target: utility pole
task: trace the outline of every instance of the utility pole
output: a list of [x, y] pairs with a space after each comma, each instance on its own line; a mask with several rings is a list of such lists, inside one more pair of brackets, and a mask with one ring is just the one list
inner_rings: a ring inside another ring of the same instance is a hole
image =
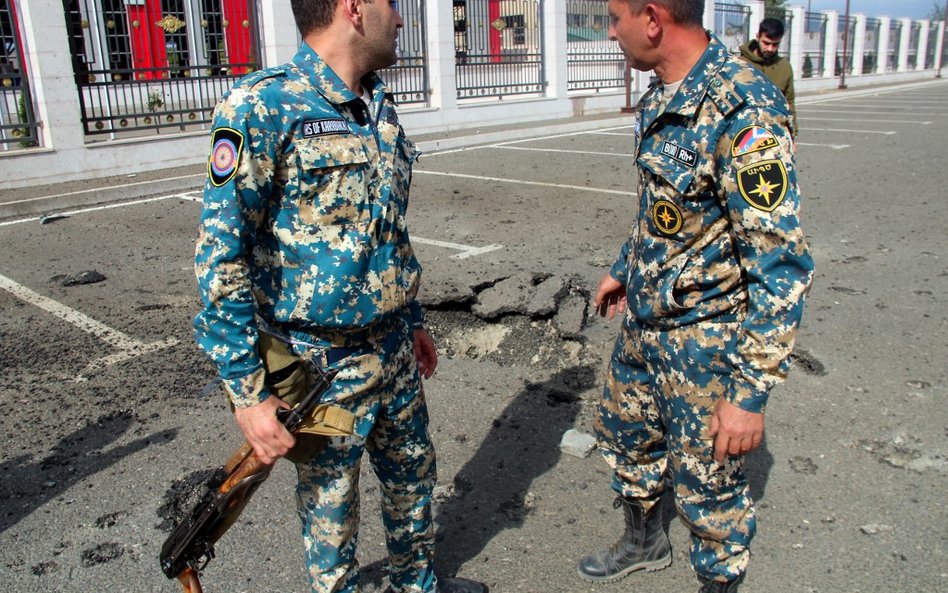
[[848, 60], [847, 56], [849, 48], [850, 26], [850, 1], [846, 0], [845, 11], [845, 22], [843, 40], [843, 49], [839, 89], [846, 89], [845, 77], [847, 68]]

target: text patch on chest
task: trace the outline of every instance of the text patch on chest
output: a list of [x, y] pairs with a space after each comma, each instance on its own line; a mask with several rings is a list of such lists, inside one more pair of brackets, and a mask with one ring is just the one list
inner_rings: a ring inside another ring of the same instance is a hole
[[347, 122], [343, 119], [329, 119], [305, 120], [302, 125], [303, 138], [311, 138], [319, 136], [335, 134], [346, 134], [350, 132]]
[[695, 152], [679, 146], [676, 143], [665, 141], [662, 147], [662, 154], [682, 163], [689, 166], [693, 166], [697, 159], [697, 155]]

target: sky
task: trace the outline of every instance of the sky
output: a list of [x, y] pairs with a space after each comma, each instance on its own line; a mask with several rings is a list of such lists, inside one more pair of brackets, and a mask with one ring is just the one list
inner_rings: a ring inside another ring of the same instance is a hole
[[[863, 13], [870, 17], [875, 16], [906, 17], [917, 19], [926, 18], [932, 11], [935, 4], [935, 0], [850, 0], [850, 13]], [[845, 11], [846, 0], [788, 0], [784, 4], [794, 6], [809, 6], [812, 11], [827, 10], [838, 10], [842, 15]], [[944, 8], [945, 0], [937, 0], [940, 7]]]

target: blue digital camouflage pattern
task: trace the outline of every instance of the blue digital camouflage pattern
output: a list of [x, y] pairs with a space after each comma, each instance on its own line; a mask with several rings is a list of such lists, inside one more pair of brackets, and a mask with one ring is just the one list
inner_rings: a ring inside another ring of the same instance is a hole
[[305, 43], [290, 64], [248, 75], [221, 99], [213, 118], [213, 138], [238, 135], [243, 141], [234, 173], [222, 184], [213, 165], [205, 186], [204, 207], [196, 253], [196, 271], [204, 307], [195, 320], [197, 342], [217, 366], [235, 406], [243, 407], [261, 402], [269, 395], [263, 381], [262, 361], [257, 353], [255, 313], [280, 327], [312, 331], [369, 328], [387, 316], [401, 314], [407, 307], [416, 327], [423, 323], [422, 307], [415, 301], [421, 274], [405, 224], [412, 164], [418, 153], [398, 122], [391, 93], [374, 73], [363, 82], [372, 92], [371, 115], [377, 127], [358, 125], [358, 112], [363, 104]]
[[640, 195], [638, 219], [610, 274], [626, 286], [628, 309], [615, 348], [595, 427], [603, 455], [615, 472], [613, 488], [624, 496], [642, 499], [647, 509], [664, 489], [663, 472], [671, 470], [679, 512], [692, 531], [691, 561], [699, 576], [731, 580], [745, 572], [756, 521], [741, 456], [716, 463], [708, 430], [714, 405], [721, 397], [750, 412], [763, 412], [770, 389], [785, 377], [814, 266], [799, 221], [799, 201], [788, 105], [779, 90], [757, 72], [731, 55], [714, 36], [707, 49], [666, 105], [660, 83], [641, 99], [635, 133]]
[[369, 109], [305, 43], [290, 63], [246, 76], [219, 102], [214, 117], [211, 152], [195, 266], [204, 307], [194, 321], [197, 342], [217, 366], [233, 404], [240, 407], [256, 404], [269, 396], [256, 347], [259, 321], [295, 339], [296, 353], [327, 367], [330, 353], [345, 353], [340, 372], [322, 398], [355, 414], [355, 435], [332, 440], [311, 463], [298, 464], [297, 500], [306, 550], [307, 571], [313, 592], [351, 593], [358, 590], [358, 566], [355, 556], [359, 519], [358, 479], [362, 453], [367, 451], [383, 492], [382, 510], [390, 558], [390, 581], [396, 593], [432, 593], [436, 584], [432, 566], [433, 538], [430, 497], [435, 481], [435, 457], [427, 429], [428, 417], [413, 348], [412, 330], [423, 325], [423, 312], [415, 299], [421, 274], [405, 224], [412, 164], [418, 153], [398, 122], [391, 93], [374, 73], [361, 81], [372, 97]]

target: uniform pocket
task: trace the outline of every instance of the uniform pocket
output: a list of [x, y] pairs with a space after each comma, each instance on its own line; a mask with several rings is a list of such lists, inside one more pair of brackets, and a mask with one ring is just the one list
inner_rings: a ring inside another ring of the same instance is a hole
[[299, 156], [298, 167], [299, 182], [298, 201], [300, 221], [305, 224], [322, 225], [338, 225], [351, 224], [366, 215], [368, 191], [367, 154], [361, 139], [353, 135], [331, 135], [298, 140], [296, 147]]

